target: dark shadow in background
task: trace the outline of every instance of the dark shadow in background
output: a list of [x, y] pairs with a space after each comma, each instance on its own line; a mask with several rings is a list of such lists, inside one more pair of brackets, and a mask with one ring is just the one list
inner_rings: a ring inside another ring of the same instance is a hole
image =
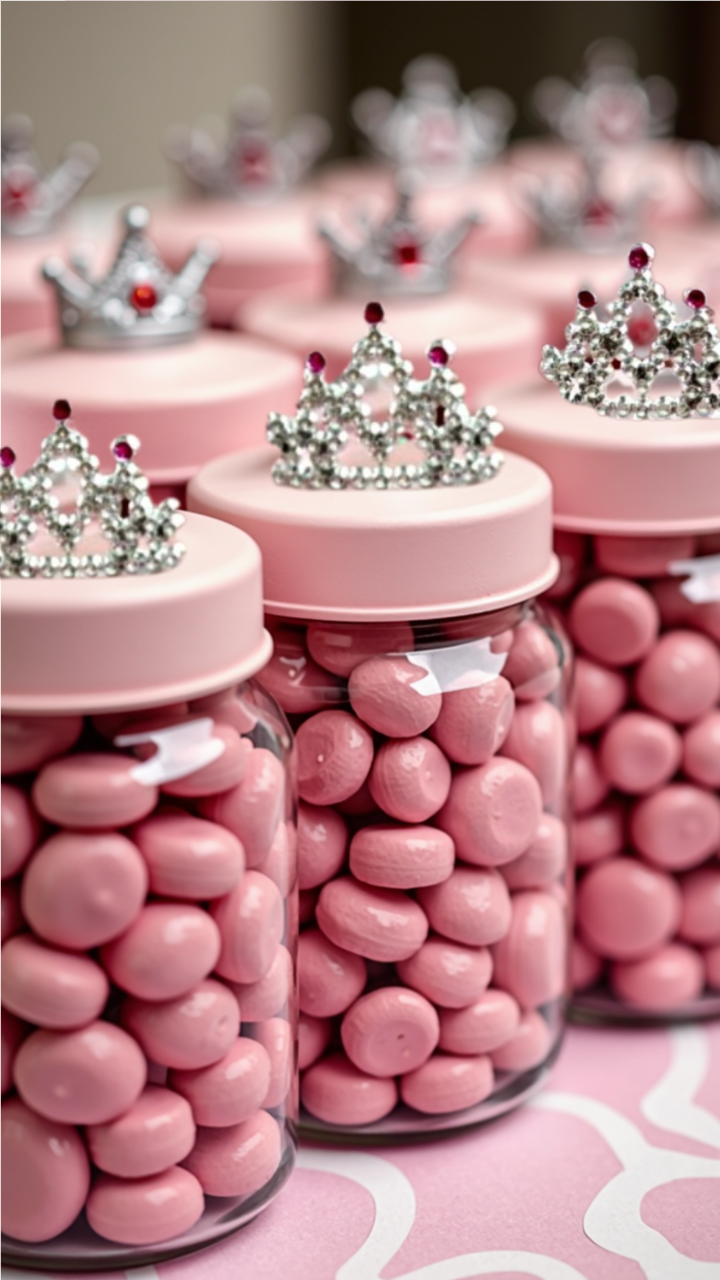
[[[646, 1], [533, 0], [529, 2], [482, 0], [440, 0], [400, 2], [385, 0], [381, 2], [343, 3], [345, 81], [348, 105], [358, 91], [376, 84], [397, 93], [403, 68], [412, 57], [431, 52], [445, 55], [456, 65], [464, 91], [491, 85], [505, 90], [515, 102], [518, 114], [515, 137], [539, 132], [528, 103], [531, 88], [543, 75], [556, 74], [571, 78], [580, 69], [584, 47], [598, 37], [615, 36], [628, 40], [636, 51], [640, 75], [663, 74], [673, 82], [678, 94], [677, 134], [686, 138], [702, 138], [720, 145], [720, 3], [703, 0], [656, 0]], [[359, 150], [346, 110], [346, 133], [337, 149]]]

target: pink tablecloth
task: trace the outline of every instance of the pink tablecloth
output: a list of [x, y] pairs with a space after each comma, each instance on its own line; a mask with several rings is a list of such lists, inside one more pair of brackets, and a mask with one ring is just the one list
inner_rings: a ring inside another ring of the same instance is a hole
[[[303, 1147], [294, 1177], [275, 1203], [244, 1230], [214, 1248], [180, 1260], [128, 1273], [137, 1280], [477, 1280], [643, 1280], [720, 1280], [720, 1025], [663, 1031], [571, 1029], [562, 1055], [544, 1089], [524, 1108], [488, 1126], [440, 1141], [365, 1149]], [[6, 1280], [29, 1275], [5, 1270]]]

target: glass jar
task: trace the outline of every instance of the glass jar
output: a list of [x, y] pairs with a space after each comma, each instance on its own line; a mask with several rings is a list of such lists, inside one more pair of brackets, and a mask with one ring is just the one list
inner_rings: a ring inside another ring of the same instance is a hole
[[221, 523], [192, 515], [182, 530], [185, 553], [177, 566], [155, 575], [102, 578], [10, 578], [3, 583], [2, 901], [3, 941], [2, 1031], [3, 1257], [12, 1266], [94, 1271], [156, 1261], [219, 1240], [252, 1218], [274, 1198], [293, 1169], [297, 1107], [295, 959], [297, 936], [296, 837], [290, 730], [281, 711], [253, 677], [272, 651], [262, 618], [260, 555], [249, 538]]
[[281, 487], [271, 479], [272, 450], [227, 457], [202, 469], [189, 488], [190, 507], [243, 526], [262, 548], [268, 626], [274, 635], [275, 655], [258, 678], [284, 709], [296, 733], [299, 795], [298, 852], [301, 932], [299, 946], [299, 1050], [303, 1131], [316, 1135], [412, 1134], [451, 1129], [499, 1115], [517, 1105], [542, 1080], [560, 1045], [567, 992], [569, 913], [567, 797], [573, 719], [566, 712], [572, 665], [564, 633], [533, 598], [554, 580], [549, 482], [539, 467], [508, 454], [492, 482], [461, 488], [323, 491]]
[[561, 575], [547, 594], [561, 611], [578, 652], [576, 675], [579, 742], [575, 760], [573, 844], [578, 883], [573, 953], [574, 1009], [577, 1016], [638, 1021], [720, 1014], [720, 633], [720, 421], [713, 417], [652, 420], [603, 417], [580, 405], [568, 404], [550, 386], [513, 390], [502, 397], [503, 418], [511, 446], [545, 467], [553, 480], [557, 551]]

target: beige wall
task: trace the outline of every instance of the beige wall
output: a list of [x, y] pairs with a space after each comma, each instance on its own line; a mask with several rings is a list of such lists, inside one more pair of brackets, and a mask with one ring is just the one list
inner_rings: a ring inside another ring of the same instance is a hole
[[245, 84], [263, 84], [273, 93], [278, 127], [299, 111], [314, 110], [334, 118], [339, 94], [335, 37], [338, 5], [310, 0], [83, 0], [62, 3], [21, 1], [2, 4], [2, 111], [24, 111], [35, 120], [37, 149], [45, 164], [54, 161], [70, 141], [87, 140], [100, 149], [102, 165], [87, 191], [92, 194], [159, 185], [170, 179], [170, 169], [160, 148], [167, 128], [176, 122], [191, 123], [205, 113], [225, 115], [237, 90]]

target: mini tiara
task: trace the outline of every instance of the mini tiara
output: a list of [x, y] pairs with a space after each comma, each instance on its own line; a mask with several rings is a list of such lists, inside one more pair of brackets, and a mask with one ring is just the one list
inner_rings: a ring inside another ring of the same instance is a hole
[[605, 150], [640, 142], [650, 137], [668, 133], [671, 129], [677, 97], [670, 83], [657, 75], [640, 81], [635, 72], [635, 54], [631, 47], [621, 40], [605, 39], [592, 43], [585, 52], [584, 69], [577, 86], [557, 76], [540, 80], [533, 93], [533, 103], [536, 113], [545, 124], [567, 142], [582, 149]]
[[402, 74], [402, 95], [396, 99], [382, 88], [369, 89], [355, 98], [351, 108], [355, 123], [367, 138], [375, 152], [402, 170], [408, 170], [431, 182], [455, 181], [476, 166], [489, 162], [504, 150], [515, 115], [513, 104], [502, 91], [489, 88], [464, 96], [460, 90], [455, 70], [451, 63], [440, 57], [424, 56], [411, 61]]
[[146, 232], [150, 216], [144, 206], [131, 206], [123, 215], [125, 234], [115, 259], [105, 278], [91, 279], [85, 259], [76, 254], [69, 269], [61, 259], [48, 259], [43, 266], [43, 276], [55, 286], [63, 341], [66, 346], [99, 349], [161, 345], [186, 340], [198, 331], [205, 309], [205, 301], [198, 292], [210, 268], [218, 257], [218, 249], [212, 241], [201, 241], [178, 273], [173, 275], [163, 264]]
[[84, 143], [77, 143], [68, 148], [65, 158], [53, 171], [43, 175], [37, 155], [32, 149], [33, 127], [29, 117], [15, 113], [5, 120], [2, 127], [1, 197], [2, 233], [17, 237], [41, 236], [52, 230], [71, 201], [87, 182], [98, 166], [98, 154], [94, 147]]
[[642, 209], [648, 194], [647, 190], [638, 190], [624, 200], [617, 199], [607, 190], [603, 178], [603, 165], [598, 155], [580, 154], [581, 166], [577, 174], [558, 174], [543, 178], [530, 174], [518, 174], [515, 183], [519, 200], [536, 223], [545, 244], [564, 244], [588, 252], [607, 252], [632, 239], [637, 233]]
[[714, 147], [707, 143], [700, 142], [689, 145], [686, 156], [687, 167], [692, 180], [703, 196], [709, 209], [716, 214], [720, 213], [720, 147]]
[[573, 404], [592, 406], [603, 415], [644, 419], [714, 415], [720, 406], [720, 339], [703, 291], [696, 288], [685, 290], [683, 299], [688, 311], [683, 319], [652, 276], [653, 248], [642, 242], [632, 247], [627, 260], [634, 275], [620, 287], [615, 300], [607, 307], [608, 320], [598, 318], [596, 296], [587, 288], [578, 293], [576, 318], [566, 327], [567, 345], [563, 352], [549, 344], [543, 348], [541, 372], [558, 386], [560, 393]]
[[[501, 429], [490, 406], [471, 414], [464, 400], [464, 387], [448, 366], [455, 346], [444, 340], [433, 341], [427, 350], [431, 373], [423, 381], [413, 378], [413, 365], [404, 359], [398, 342], [378, 329], [385, 316], [380, 303], [368, 303], [364, 315], [370, 331], [354, 346], [351, 360], [339, 378], [328, 383], [324, 378], [325, 358], [318, 352], [311, 352], [306, 362], [303, 388], [294, 418], [272, 412], [267, 422], [267, 438], [283, 455], [274, 465], [272, 475], [277, 484], [314, 489], [421, 488], [479, 483], [492, 478], [502, 465], [503, 456], [492, 447]], [[391, 395], [387, 416], [382, 422], [364, 398], [390, 383]]]
[[428, 232], [413, 215], [411, 197], [408, 191], [399, 190], [395, 206], [389, 216], [375, 223], [364, 213], [357, 213], [354, 220], [356, 235], [352, 242], [345, 239], [341, 226], [334, 227], [327, 219], [319, 223], [318, 232], [327, 243], [333, 255], [337, 285], [342, 292], [367, 294], [370, 285], [387, 295], [420, 295], [442, 293], [450, 287], [452, 276], [452, 258], [471, 230], [481, 219], [471, 211], [448, 227], [434, 232]]
[[260, 202], [275, 197], [296, 186], [327, 148], [331, 138], [330, 125], [319, 115], [307, 114], [296, 118], [286, 135], [280, 139], [273, 138], [269, 126], [272, 109], [270, 97], [263, 88], [248, 87], [236, 97], [229, 128], [216, 119], [192, 127], [176, 126], [167, 138], [166, 151], [169, 159], [181, 166], [196, 192]]
[[[171, 539], [184, 521], [176, 499], [168, 499], [155, 506], [148, 496], [148, 480], [133, 460], [140, 444], [134, 436], [119, 436], [111, 445], [116, 467], [112, 474], [100, 474], [98, 459], [89, 453], [87, 439], [66, 424], [71, 412], [68, 402], [59, 399], [52, 408], [57, 427], [42, 443], [39, 460], [20, 477], [14, 474], [15, 453], [7, 446], [0, 449], [0, 577], [101, 577], [155, 573], [175, 567], [185, 553], [183, 545]], [[83, 542], [103, 549], [81, 551]]]

